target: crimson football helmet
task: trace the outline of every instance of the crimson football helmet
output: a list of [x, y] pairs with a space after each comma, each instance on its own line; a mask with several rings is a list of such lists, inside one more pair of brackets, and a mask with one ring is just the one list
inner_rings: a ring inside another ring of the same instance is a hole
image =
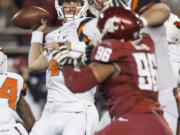
[[0, 73], [8, 72], [7, 71], [7, 57], [5, 53], [4, 52], [2, 47], [0, 47]]
[[89, 8], [89, 9], [93, 15], [94, 14], [97, 18], [100, 14], [100, 13], [104, 11], [110, 7], [118, 6], [122, 6], [126, 8], [127, 8], [127, 1], [129, 0], [88, 0]]
[[126, 9], [122, 7], [110, 7], [102, 13], [100, 15], [98, 21], [97, 26], [101, 34], [101, 39], [119, 39], [122, 41], [134, 40], [138, 38], [139, 36], [139, 32], [142, 26], [142, 24], [138, 17], [137, 16], [133, 11]]

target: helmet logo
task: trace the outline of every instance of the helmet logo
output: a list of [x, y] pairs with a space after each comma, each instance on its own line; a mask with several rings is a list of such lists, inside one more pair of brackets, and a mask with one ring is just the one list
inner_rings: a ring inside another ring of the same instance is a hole
[[104, 35], [108, 32], [113, 33], [118, 30], [119, 26], [114, 24], [117, 23], [121, 23], [121, 19], [115, 16], [111, 18], [110, 18], [105, 22], [104, 27], [102, 30], [102, 35]]

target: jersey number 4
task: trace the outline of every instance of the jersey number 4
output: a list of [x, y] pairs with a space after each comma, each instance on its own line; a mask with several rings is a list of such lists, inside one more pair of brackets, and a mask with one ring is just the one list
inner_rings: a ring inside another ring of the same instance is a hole
[[50, 61], [50, 66], [49, 64], [48, 71], [52, 72], [51, 73], [51, 76], [58, 76], [59, 74], [58, 65], [56, 61], [52, 58]]
[[7, 78], [3, 84], [0, 89], [0, 98], [6, 98], [10, 100], [8, 102], [10, 107], [15, 110], [16, 106], [16, 102], [17, 88], [17, 81], [16, 79], [8, 78]]
[[138, 77], [139, 75], [138, 80], [138, 86], [140, 89], [147, 90], [152, 90], [157, 91], [157, 75], [156, 62], [155, 55], [150, 53], [134, 53], [133, 55], [135, 59], [137, 66]]

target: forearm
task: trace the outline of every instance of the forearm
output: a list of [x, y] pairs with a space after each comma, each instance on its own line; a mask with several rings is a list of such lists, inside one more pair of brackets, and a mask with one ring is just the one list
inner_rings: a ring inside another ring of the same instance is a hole
[[29, 54], [28, 62], [28, 66], [31, 72], [43, 72], [44, 71], [48, 68], [49, 64], [48, 60], [46, 58], [42, 53], [40, 56], [39, 54], [39, 57], [35, 59], [32, 57], [35, 57], [31, 55], [31, 57]]
[[102, 82], [112, 75], [112, 74], [116, 72], [116, 68], [111, 64], [107, 64], [94, 63], [90, 64], [91, 65], [82, 69], [78, 72], [73, 70], [74, 69], [70, 66], [67, 66], [62, 69], [66, 85], [72, 92], [76, 93], [83, 92], [87, 91], [92, 88], [98, 84]]
[[166, 5], [162, 3], [158, 3], [160, 4], [156, 4], [154, 5], [142, 14], [141, 17], [144, 17], [147, 21], [148, 24], [146, 25], [149, 26], [149, 27], [163, 24], [163, 22], [167, 20], [169, 18], [170, 14], [170, 12], [171, 12], [169, 7]]
[[44, 55], [43, 56], [42, 44], [39, 42], [32, 42], [29, 53], [28, 62], [28, 64], [30, 71], [37, 72], [41, 72], [47, 69], [48, 65], [49, 65], [48, 61]]
[[30, 131], [35, 122], [35, 119], [31, 110], [29, 106], [22, 95], [21, 95], [20, 99], [17, 105], [17, 112], [20, 117], [21, 117], [24, 122], [24, 126], [28, 132]]

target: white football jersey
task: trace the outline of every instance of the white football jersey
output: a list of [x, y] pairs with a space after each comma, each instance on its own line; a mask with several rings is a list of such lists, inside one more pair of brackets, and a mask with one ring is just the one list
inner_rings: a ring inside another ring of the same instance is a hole
[[[171, 13], [169, 18], [165, 23], [165, 24], [167, 35], [168, 42], [171, 44], [171, 43], [174, 44], [180, 44], [180, 20], [176, 15]], [[179, 24], [179, 29], [177, 25]]]
[[96, 18], [94, 18], [86, 24], [82, 31], [93, 44], [94, 45], [98, 45], [101, 41], [101, 36], [102, 36], [98, 28], [97, 27], [97, 23], [98, 19]]
[[142, 32], [148, 33], [152, 38], [155, 43], [155, 52], [157, 61], [158, 77], [158, 89], [161, 91], [166, 89], [173, 88], [177, 87], [177, 83], [169, 60], [168, 53], [167, 44], [168, 44], [166, 36], [166, 31], [164, 25], [161, 26], [152, 28], [146, 28], [142, 29]]
[[[82, 93], [75, 94], [70, 91], [66, 86], [64, 80], [63, 73], [58, 68], [58, 66], [56, 62], [51, 55], [52, 54], [48, 54], [48, 59], [50, 63], [50, 65], [47, 70], [46, 75], [46, 85], [48, 89], [48, 100], [51, 101], [69, 102], [84, 101], [90, 102], [88, 101], [94, 102], [94, 98], [95, 88], [94, 88], [89, 91]], [[79, 29], [81, 31], [83, 24], [90, 18], [81, 18], [65, 23], [64, 25], [58, 29], [54, 31], [53, 31], [46, 36], [46, 42], [64, 42], [68, 41], [69, 42], [78, 44], [83, 47], [85, 48], [86, 44], [82, 41], [84, 40], [81, 41], [80, 36], [81, 36], [78, 32]], [[72, 58], [76, 58], [80, 56], [82, 54], [79, 52], [71, 51], [70, 54]]]
[[169, 56], [171, 63], [173, 69], [177, 80], [178, 84], [180, 84], [180, 20], [176, 15], [171, 13], [170, 17], [169, 18], [166, 22], [165, 24], [166, 28], [168, 43], [168, 50]]
[[21, 94], [21, 92], [25, 90], [26, 86], [26, 85], [22, 77], [19, 75], [15, 73], [6, 72], [8, 73], [4, 73], [0, 74], [0, 125], [3, 124], [9, 123], [11, 122], [15, 122], [15, 112], [16, 106]]

